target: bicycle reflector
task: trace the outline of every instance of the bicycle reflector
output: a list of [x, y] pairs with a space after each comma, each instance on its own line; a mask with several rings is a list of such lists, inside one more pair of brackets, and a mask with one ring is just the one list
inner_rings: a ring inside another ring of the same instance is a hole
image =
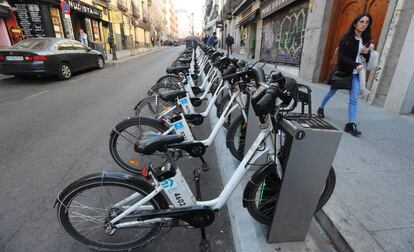
[[135, 167], [139, 167], [140, 165], [140, 163], [136, 161], [129, 159], [128, 162], [129, 163], [133, 166]]

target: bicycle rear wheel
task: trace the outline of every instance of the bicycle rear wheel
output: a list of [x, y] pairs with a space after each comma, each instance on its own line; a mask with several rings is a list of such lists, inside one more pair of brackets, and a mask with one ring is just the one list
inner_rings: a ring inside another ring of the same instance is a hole
[[[111, 227], [107, 222], [120, 214], [127, 208], [140, 200], [152, 191], [152, 187], [139, 179], [133, 182], [117, 180], [112, 178], [107, 178], [102, 175], [94, 179], [88, 179], [74, 186], [66, 188], [65, 191], [70, 188], [64, 197], [58, 205], [57, 212], [58, 219], [63, 229], [75, 240], [95, 250], [103, 251], [126, 250], [143, 246], [156, 238], [161, 228], [162, 223], [158, 222], [148, 223], [143, 226], [131, 228], [121, 228]], [[162, 195], [158, 194], [145, 205], [119, 221], [117, 224], [135, 220], [137, 215], [164, 208], [168, 208], [168, 203]], [[137, 197], [131, 201], [119, 206], [115, 206], [115, 204], [134, 194]]]
[[180, 89], [180, 88], [177, 84], [171, 83], [158, 83], [154, 85], [153, 85], [147, 93], [148, 96], [157, 95], [158, 95], [161, 93], [163, 93]]
[[[254, 219], [263, 224], [268, 225], [272, 223], [273, 218], [277, 204], [282, 183], [277, 174], [275, 166], [269, 166], [263, 171], [257, 170], [255, 174], [253, 175], [251, 181], [246, 186], [244, 195], [247, 202], [247, 210]], [[318, 202], [315, 212], [319, 211], [324, 206], [331, 196], [335, 187], [336, 176], [332, 167], [326, 180], [325, 185]]]
[[134, 117], [123, 121], [116, 125], [110, 134], [109, 145], [111, 155], [116, 163], [122, 168], [130, 172], [139, 174], [141, 169], [150, 162], [155, 166], [162, 164], [165, 160], [165, 155], [161, 153], [155, 153], [152, 155], [145, 155], [138, 153], [134, 150], [134, 144], [138, 141], [141, 134], [145, 131], [152, 131], [160, 134], [168, 130], [169, 127], [155, 119], [143, 117]]

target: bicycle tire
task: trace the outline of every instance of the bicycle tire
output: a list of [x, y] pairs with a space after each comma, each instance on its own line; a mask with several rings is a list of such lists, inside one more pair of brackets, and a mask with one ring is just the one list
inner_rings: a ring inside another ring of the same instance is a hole
[[176, 85], [178, 84], [172, 83], [164, 83], [160, 82], [162, 83], [157, 83], [150, 88], [147, 93], [148, 96], [158, 95], [163, 92], [164, 92], [172, 91], [177, 90], [181, 88]]
[[[57, 212], [57, 216], [60, 224], [64, 231], [75, 240], [95, 250], [102, 251], [131, 250], [130, 249], [144, 246], [156, 238], [161, 229], [161, 223], [150, 223], [148, 228], [144, 227], [134, 228], [116, 229], [114, 234], [106, 234], [105, 222], [115, 216], [109, 217], [109, 214], [113, 215], [122, 212], [122, 207], [114, 207], [114, 203], [118, 202], [126, 196], [137, 192], [143, 197], [149, 194], [154, 189], [151, 185], [142, 180], [127, 181], [114, 178], [108, 178], [100, 174], [92, 174], [95, 178], [85, 180], [73, 186], [69, 186], [64, 190], [67, 192], [62, 200], [58, 203]], [[159, 194], [149, 201], [148, 206], [156, 210], [164, 209], [168, 208], [168, 203], [162, 194]], [[96, 226], [81, 232], [85, 225], [91, 224]], [[144, 231], [142, 238], [136, 236], [142, 231]], [[103, 197], [104, 193], [109, 193], [109, 197]], [[124, 193], [116, 200], [118, 193]], [[85, 200], [90, 195], [90, 200]], [[126, 240], [131, 237], [131, 241]], [[137, 214], [136, 210], [133, 214]], [[102, 216], [97, 214], [103, 214]]]
[[247, 124], [243, 116], [239, 115], [230, 125], [228, 128], [226, 136], [226, 145], [229, 150], [233, 156], [237, 159], [241, 161], [242, 160], [244, 156], [245, 144], [247, 129]]
[[160, 158], [161, 154], [147, 155], [143, 155], [135, 152], [133, 143], [138, 142], [139, 135], [144, 131], [148, 130], [161, 133], [167, 131], [169, 127], [155, 119], [144, 117], [132, 117], [121, 122], [116, 125], [110, 134], [109, 145], [110, 153], [115, 162], [122, 168], [131, 173], [139, 174], [142, 166], [148, 162], [152, 161], [154, 165], [158, 165], [165, 158]]
[[156, 84], [161, 83], [172, 83], [177, 84], [181, 82], [183, 80], [180, 77], [180, 76], [173, 74], [168, 74], [166, 75], [165, 75], [159, 78], [156, 82]]
[[218, 118], [220, 118], [224, 110], [226, 105], [227, 105], [230, 100], [230, 96], [229, 94], [225, 94], [225, 95], [219, 99], [220, 98], [219, 96], [215, 102], [216, 108], [216, 114]]
[[[257, 221], [266, 225], [271, 225], [276, 207], [281, 186], [281, 182], [276, 173], [276, 169], [274, 165], [266, 167], [264, 171], [257, 170], [246, 187], [244, 196], [247, 203], [247, 209], [250, 215]], [[332, 166], [327, 177], [324, 189], [319, 199], [315, 212], [319, 211], [324, 206], [331, 196], [334, 190], [336, 182], [336, 176]], [[259, 206], [256, 201], [258, 198], [258, 192], [261, 201]], [[263, 200], [267, 195], [270, 199]]]
[[158, 118], [158, 117], [163, 111], [167, 110], [171, 107], [176, 106], [176, 110], [175, 108], [174, 111], [170, 113], [170, 115], [181, 112], [181, 107], [175, 104], [177, 103], [173, 102], [166, 102], [163, 100], [158, 97], [160, 96], [155, 95], [154, 96], [150, 96], [146, 97], [139, 102], [135, 107], [135, 116], [145, 116], [153, 118]]

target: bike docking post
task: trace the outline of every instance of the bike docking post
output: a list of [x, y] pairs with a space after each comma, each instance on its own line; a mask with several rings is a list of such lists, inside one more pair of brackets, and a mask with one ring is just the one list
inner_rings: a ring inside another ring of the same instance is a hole
[[341, 139], [342, 132], [328, 123], [314, 115], [305, 114], [292, 114], [282, 121], [282, 127], [286, 137], [284, 147], [284, 151], [285, 159], [280, 161], [285, 168], [280, 192], [272, 224], [267, 237], [269, 243], [281, 242], [304, 241], [307, 233], [320, 197], [330, 170]]

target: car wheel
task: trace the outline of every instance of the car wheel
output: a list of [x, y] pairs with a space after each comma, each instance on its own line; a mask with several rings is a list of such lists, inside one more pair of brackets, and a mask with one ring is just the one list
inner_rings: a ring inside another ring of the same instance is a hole
[[69, 64], [65, 63], [61, 63], [59, 66], [59, 69], [58, 78], [62, 80], [66, 80], [71, 78], [72, 76], [72, 70]]
[[103, 69], [105, 67], [105, 63], [103, 57], [99, 56], [98, 57], [97, 61], [98, 67], [98, 69]]

